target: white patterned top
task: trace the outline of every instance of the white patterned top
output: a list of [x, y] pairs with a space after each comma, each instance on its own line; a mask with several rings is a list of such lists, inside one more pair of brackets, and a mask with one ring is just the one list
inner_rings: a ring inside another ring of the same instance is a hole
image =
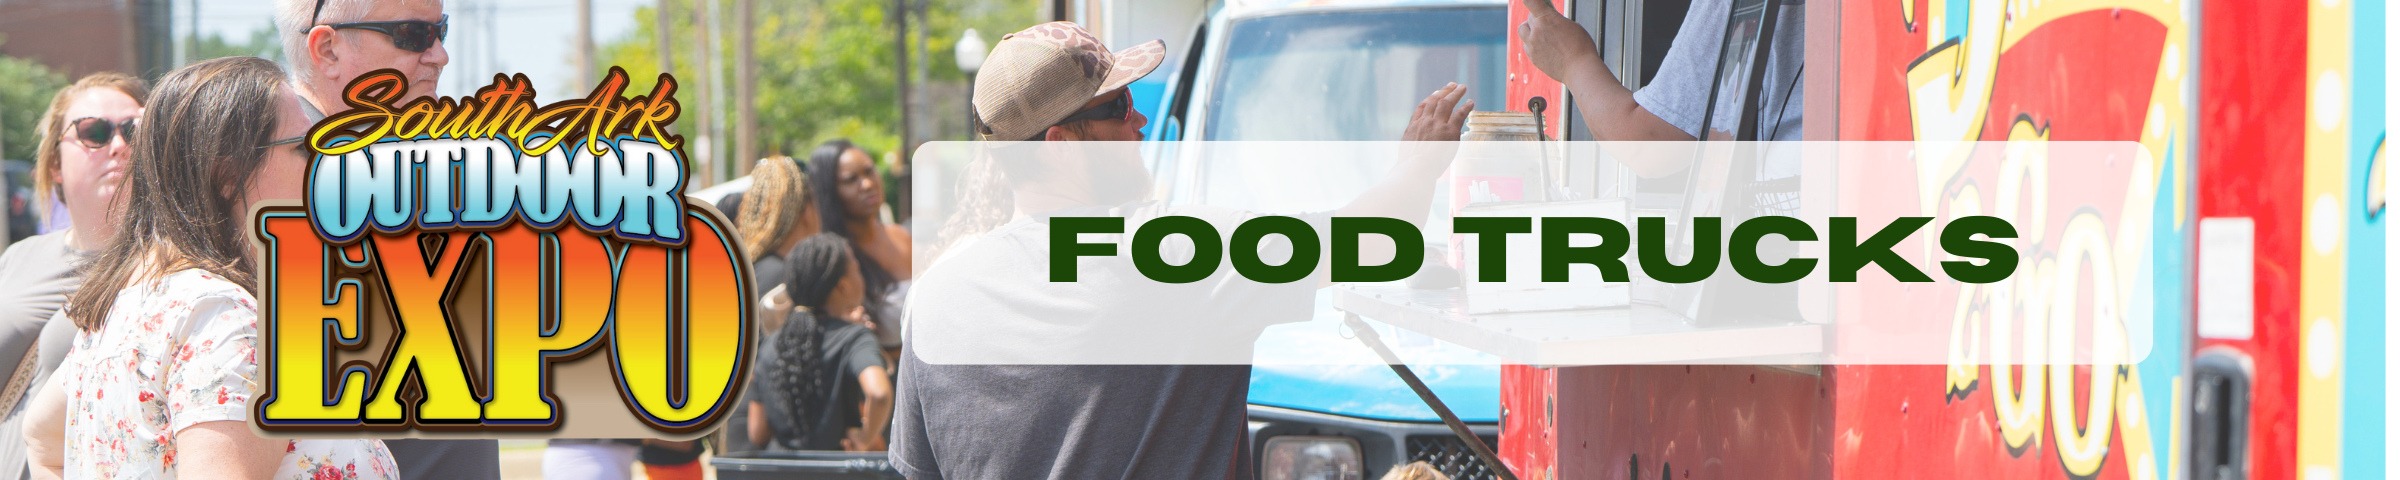
[[[80, 332], [57, 373], [68, 396], [65, 478], [176, 478], [176, 434], [204, 422], [249, 421], [249, 403], [257, 384], [258, 311], [255, 298], [239, 286], [203, 270], [193, 268], [121, 290], [102, 330]], [[285, 457], [272, 479], [376, 479], [397, 478], [395, 461], [379, 439], [311, 439], [288, 441]]]

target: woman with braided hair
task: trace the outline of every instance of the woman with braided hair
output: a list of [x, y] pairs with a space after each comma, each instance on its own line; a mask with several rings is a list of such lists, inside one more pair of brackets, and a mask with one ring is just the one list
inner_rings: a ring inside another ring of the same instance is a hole
[[848, 241], [835, 235], [820, 234], [801, 241], [785, 254], [789, 272], [782, 286], [794, 305], [783, 326], [759, 347], [748, 417], [749, 440], [770, 450], [820, 450], [877, 451], [885, 449], [883, 429], [891, 413], [893, 388], [873, 332], [865, 326], [865, 283]]

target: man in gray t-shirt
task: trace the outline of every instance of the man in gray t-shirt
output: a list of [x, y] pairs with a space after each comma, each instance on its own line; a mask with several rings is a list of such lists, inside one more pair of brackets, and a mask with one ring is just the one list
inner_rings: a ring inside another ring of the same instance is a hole
[[[1194, 217], [1225, 233], [1259, 214], [1207, 207], [1170, 206], [1144, 200], [1151, 182], [1136, 153], [1111, 154], [1111, 146], [1139, 140], [1146, 118], [1130, 108], [1125, 85], [1154, 69], [1165, 51], [1157, 41], [1112, 54], [1087, 32], [1071, 23], [1055, 22], [1002, 37], [978, 75], [973, 102], [979, 141], [1115, 141], [1090, 148], [1046, 148], [1060, 143], [983, 144], [991, 152], [1028, 148], [981, 159], [976, 171], [1002, 171], [1006, 190], [959, 203], [992, 211], [959, 212], [942, 238], [955, 243], [918, 277], [908, 304], [889, 459], [908, 479], [1055, 478], [1229, 479], [1250, 477], [1245, 445], [1249, 348], [1266, 325], [1308, 319], [1315, 288], [1325, 284], [1324, 269], [1290, 283], [1270, 284], [1245, 279], [1225, 268], [1190, 283], [1160, 283], [1136, 271], [1133, 252], [1078, 260], [1076, 282], [1050, 282], [1051, 224], [1057, 217], [1121, 217], [1127, 230], [1119, 244], [1147, 220], [1171, 216]], [[1297, 216], [1321, 235], [1335, 216], [1374, 216], [1422, 222], [1436, 178], [1448, 168], [1454, 148], [1411, 148], [1381, 182], [1335, 213]], [[1473, 102], [1460, 103], [1466, 88], [1451, 84], [1420, 103], [1402, 139], [1414, 141], [1455, 141]], [[1116, 365], [1040, 365], [988, 360], [1012, 351], [1048, 358], [1234, 358], [1211, 365], [1120, 364]], [[1393, 257], [1389, 243], [1361, 248], [1364, 261]], [[1133, 348], [1117, 343], [1128, 334], [1167, 341]], [[1169, 260], [1198, 246], [1185, 243], [1161, 248]], [[1160, 348], [1195, 350], [1182, 353], [1127, 351]]]

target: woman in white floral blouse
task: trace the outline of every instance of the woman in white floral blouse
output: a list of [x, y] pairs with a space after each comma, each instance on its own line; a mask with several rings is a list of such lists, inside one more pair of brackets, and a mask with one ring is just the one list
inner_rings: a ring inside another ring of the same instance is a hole
[[132, 160], [121, 189], [127, 206], [119, 233], [85, 265], [86, 282], [65, 309], [80, 331], [68, 356], [30, 413], [27, 432], [39, 471], [71, 478], [393, 478], [397, 467], [379, 439], [286, 440], [259, 439], [248, 427], [250, 399], [257, 389], [258, 310], [252, 290], [257, 255], [242, 232], [252, 205], [261, 200], [301, 198], [306, 168], [302, 142], [308, 123], [279, 66], [259, 58], [237, 57], [202, 62], [173, 71], [162, 80], [140, 120]]

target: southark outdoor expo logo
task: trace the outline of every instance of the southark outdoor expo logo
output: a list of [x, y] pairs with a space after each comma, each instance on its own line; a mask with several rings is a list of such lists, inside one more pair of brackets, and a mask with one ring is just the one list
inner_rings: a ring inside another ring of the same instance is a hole
[[[396, 431], [401, 430], [556, 431], [565, 417], [553, 364], [605, 351], [618, 395], [635, 418], [661, 433], [701, 431], [729, 411], [747, 373], [752, 344], [748, 263], [731, 239], [730, 223], [710, 209], [685, 204], [682, 138], [665, 130], [678, 116], [674, 77], [662, 73], [650, 94], [624, 98], [628, 74], [614, 67], [586, 97], [540, 105], [526, 76], [498, 77], [471, 97], [421, 98], [398, 106], [408, 81], [394, 70], [362, 75], [342, 92], [349, 108], [316, 124], [306, 138], [313, 155], [304, 206], [260, 208], [253, 226], [263, 249], [263, 395], [252, 406], [257, 427], [269, 431]], [[341, 361], [342, 352], [365, 349], [370, 333], [380, 340], [381, 359]], [[570, 379], [570, 388], [583, 388], [597, 379]]]

